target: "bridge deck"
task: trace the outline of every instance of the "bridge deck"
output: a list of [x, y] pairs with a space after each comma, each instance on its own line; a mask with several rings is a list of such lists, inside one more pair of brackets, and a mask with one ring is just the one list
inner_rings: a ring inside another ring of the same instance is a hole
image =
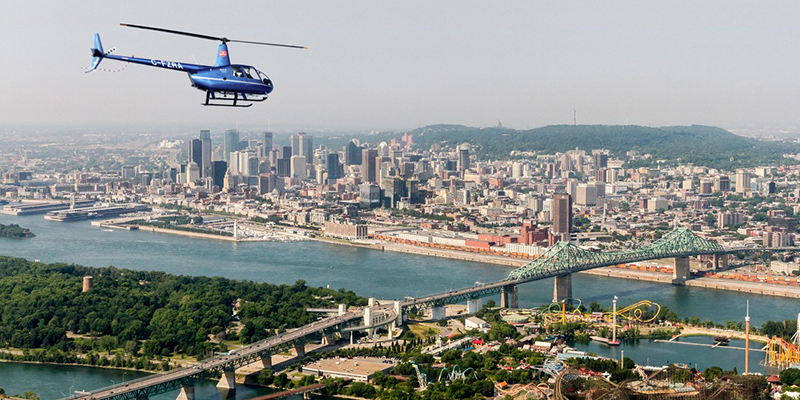
[[289, 390], [277, 393], [273, 393], [268, 395], [263, 396], [255, 397], [249, 400], [273, 400], [280, 399], [294, 395], [302, 394], [317, 391], [326, 388], [326, 384], [316, 384], [298, 388]]

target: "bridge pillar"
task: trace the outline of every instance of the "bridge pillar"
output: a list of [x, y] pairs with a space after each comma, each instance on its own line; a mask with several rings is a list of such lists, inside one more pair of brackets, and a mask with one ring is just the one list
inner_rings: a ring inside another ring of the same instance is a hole
[[673, 284], [679, 285], [683, 285], [686, 280], [690, 279], [689, 257], [675, 257], [674, 259]]
[[713, 264], [714, 270], [724, 269], [727, 268], [728, 264], [728, 257], [726, 254], [722, 255], [718, 254], [714, 254], [716, 255], [713, 255]]
[[471, 300], [468, 300], [467, 305], [467, 312], [468, 314], [472, 314], [476, 313], [481, 310], [482, 303], [481, 299], [475, 299]]
[[[364, 309], [364, 316], [363, 320], [364, 326], [372, 326], [373, 322], [372, 313], [372, 309], [368, 307]], [[367, 334], [368, 336], [372, 336], [373, 332], [373, 330], [371, 329], [367, 329]], [[374, 299], [371, 299], [370, 302], [374, 304]]]
[[396, 320], [395, 321], [395, 326], [401, 326], [403, 323], [403, 315], [402, 308], [399, 301], [394, 301], [394, 310], [397, 316]]
[[235, 382], [235, 369], [226, 369], [222, 371], [222, 375], [216, 387], [219, 389], [223, 389], [229, 391], [235, 390], [236, 383]]
[[501, 298], [500, 304], [501, 308], [518, 308], [517, 293], [517, 285], [508, 285], [501, 287]]
[[445, 318], [445, 307], [443, 306], [435, 306], [431, 308], [431, 314], [432, 320], [441, 320]]
[[570, 304], [572, 302], [568, 299], [572, 298], [572, 279], [571, 274], [568, 274], [560, 276], [556, 276], [554, 280], [554, 289], [553, 302], [558, 303], [566, 299]]
[[369, 298], [368, 301], [368, 307], [374, 307], [376, 304], [376, 299], [374, 298]]
[[347, 305], [345, 304], [339, 304], [338, 307], [338, 314], [339, 316], [344, 315], [347, 311]]
[[295, 343], [294, 347], [297, 355], [297, 357], [301, 359], [305, 357], [305, 345], [302, 343]]
[[272, 368], [272, 364], [271, 355], [267, 354], [269, 355], [262, 356], [261, 359], [261, 363], [263, 368], [266, 369], [270, 369]]
[[194, 386], [192, 385], [185, 384], [181, 386], [180, 392], [176, 400], [195, 400], [195, 393]]

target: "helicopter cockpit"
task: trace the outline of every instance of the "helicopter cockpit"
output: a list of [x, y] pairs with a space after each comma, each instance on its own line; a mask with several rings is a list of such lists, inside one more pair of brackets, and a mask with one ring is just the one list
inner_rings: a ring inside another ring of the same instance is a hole
[[270, 78], [264, 73], [252, 67], [235, 66], [231, 68], [234, 77], [238, 77], [252, 79], [260, 81], [267, 85], [272, 85]]

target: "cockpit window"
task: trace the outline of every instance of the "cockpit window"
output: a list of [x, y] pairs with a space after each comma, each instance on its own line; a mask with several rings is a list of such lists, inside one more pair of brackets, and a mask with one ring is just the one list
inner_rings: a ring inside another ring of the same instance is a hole
[[244, 74], [241, 67], [232, 67], [233, 75], [235, 77], [243, 77], [244, 75]]
[[253, 79], [256, 77], [251, 73], [251, 69], [246, 67], [243, 68], [244, 74], [244, 76], [251, 79]]

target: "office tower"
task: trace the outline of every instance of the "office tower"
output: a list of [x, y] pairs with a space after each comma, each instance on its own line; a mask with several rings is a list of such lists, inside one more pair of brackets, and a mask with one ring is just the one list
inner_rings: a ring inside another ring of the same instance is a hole
[[[195, 182], [200, 179], [200, 168], [198, 164], [193, 161], [188, 164], [187, 171], [187, 182]], [[199, 143], [199, 139], [194, 139], [197, 140]]]
[[251, 153], [247, 151], [238, 151], [238, 173], [242, 175], [253, 175], [249, 169], [249, 160]]
[[595, 169], [603, 168], [607, 168], [608, 166], [608, 155], [604, 153], [596, 153], [595, 155], [594, 153], [595, 165]]
[[376, 182], [377, 175], [376, 172], [376, 162], [378, 153], [376, 149], [362, 149], [362, 165], [361, 169], [362, 177], [363, 182]]
[[468, 145], [463, 145], [459, 148], [458, 152], [457, 169], [459, 173], [463, 174], [470, 166], [469, 153], [469, 149]]
[[213, 161], [211, 165], [211, 174], [212, 180], [214, 185], [221, 189], [224, 185], [224, 180], [227, 170], [227, 163], [224, 161]]
[[354, 141], [350, 141], [345, 149], [345, 164], [349, 166], [350, 165], [358, 165], [362, 163], [362, 148], [356, 145]]
[[259, 174], [259, 158], [253, 155], [251, 153], [247, 159], [247, 169], [245, 175], [251, 176], [255, 176]]
[[306, 162], [310, 163], [314, 160], [313, 153], [313, 137], [303, 132], [301, 132], [295, 135], [292, 135], [291, 140], [292, 156], [298, 155], [306, 157]]
[[553, 224], [551, 230], [553, 238], [552, 242], [561, 240], [562, 241], [569, 241], [572, 221], [572, 207], [571, 196], [568, 194], [554, 194], [551, 204], [551, 211]]
[[278, 148], [273, 148], [268, 152], [268, 156], [270, 165], [274, 168], [276, 168], [278, 159], [281, 158], [281, 152]]
[[597, 185], [591, 184], [580, 184], [577, 188], [576, 200], [576, 204], [583, 206], [593, 206], [597, 205], [598, 189]]
[[210, 130], [200, 130], [200, 139], [202, 143], [202, 152], [201, 177], [207, 177], [211, 176], [212, 150], [212, 143], [210, 134]]
[[291, 176], [291, 162], [290, 158], [278, 158], [276, 165], [276, 172], [278, 177], [287, 177]]
[[293, 154], [292, 151], [292, 147], [290, 146], [283, 146], [282, 149], [281, 157], [279, 158], [290, 159]]
[[714, 191], [719, 192], [725, 192], [730, 191], [730, 179], [726, 176], [717, 176], [714, 182]]
[[742, 170], [737, 170], [735, 177], [736, 193], [744, 193], [750, 190], [751, 180], [751, 176], [750, 172]]
[[326, 167], [328, 175], [328, 180], [333, 180], [341, 178], [340, 172], [341, 168], [339, 162], [339, 153], [327, 154], [327, 160]]
[[307, 179], [306, 166], [306, 157], [298, 155], [293, 155], [291, 158], [291, 176], [297, 178], [301, 180]]
[[135, 176], [135, 168], [132, 166], [123, 166], [121, 171], [121, 175], [122, 179], [133, 179]]
[[273, 146], [273, 136], [272, 132], [263, 132], [262, 145], [263, 153], [261, 154], [265, 157], [267, 157]]
[[224, 135], [223, 150], [223, 156], [224, 160], [230, 164], [230, 153], [239, 150], [239, 133], [235, 130], [231, 129], [225, 131]]
[[202, 141], [199, 139], [193, 139], [189, 141], [188, 156], [188, 164], [195, 162], [199, 169], [202, 164], [203, 166], [202, 147]]

